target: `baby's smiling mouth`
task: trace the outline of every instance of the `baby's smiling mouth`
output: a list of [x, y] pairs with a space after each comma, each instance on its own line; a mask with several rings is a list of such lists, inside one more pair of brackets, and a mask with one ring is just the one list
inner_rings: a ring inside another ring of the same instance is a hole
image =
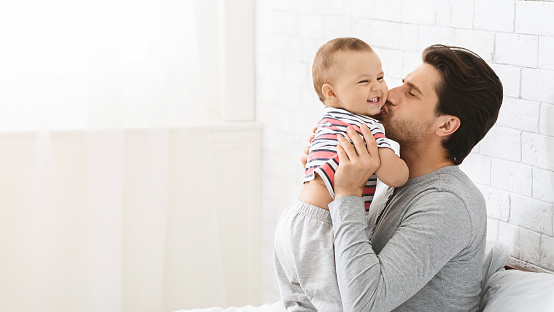
[[380, 101], [380, 98], [378, 97], [377, 97], [367, 100], [367, 102], [372, 103], [376, 103]]

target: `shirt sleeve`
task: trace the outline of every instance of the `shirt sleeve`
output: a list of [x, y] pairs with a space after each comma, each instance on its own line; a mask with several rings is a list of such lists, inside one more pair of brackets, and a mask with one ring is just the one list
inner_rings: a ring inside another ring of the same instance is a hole
[[[383, 126], [378, 120], [367, 125], [370, 130], [375, 138], [378, 147], [385, 147], [394, 150], [392, 146], [391, 140], [385, 136], [385, 130]], [[363, 134], [362, 136], [361, 131], [360, 129], [359, 133], [363, 140]]]
[[332, 219], [335, 245], [335, 258], [338, 283], [345, 311], [390, 311], [397, 307], [414, 295], [430, 281], [445, 264], [462, 250], [470, 241], [470, 219], [466, 209], [447, 209], [455, 206], [464, 205], [461, 199], [450, 193], [444, 192], [435, 192], [430, 196], [422, 196], [410, 209], [395, 232], [377, 256], [365, 232], [366, 226], [362, 207], [364, 202], [360, 197], [348, 196], [339, 198], [329, 204]]

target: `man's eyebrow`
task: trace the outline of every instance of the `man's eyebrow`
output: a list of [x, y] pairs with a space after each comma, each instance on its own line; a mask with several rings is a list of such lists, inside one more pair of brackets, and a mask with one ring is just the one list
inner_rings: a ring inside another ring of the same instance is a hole
[[419, 88], [417, 87], [412, 83], [408, 81], [407, 83], [403, 78], [402, 81], [402, 82], [406, 84], [411, 88], [415, 90], [419, 93], [423, 95], [423, 94]]

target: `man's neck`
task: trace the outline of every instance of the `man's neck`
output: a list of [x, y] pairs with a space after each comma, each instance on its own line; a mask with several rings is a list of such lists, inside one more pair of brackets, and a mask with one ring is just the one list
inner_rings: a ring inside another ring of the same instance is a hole
[[409, 169], [409, 179], [419, 177], [445, 167], [454, 165], [453, 161], [448, 158], [445, 150], [441, 147], [437, 149], [429, 148], [424, 148], [417, 150], [407, 147], [409, 148], [401, 149], [401, 157], [406, 163]]

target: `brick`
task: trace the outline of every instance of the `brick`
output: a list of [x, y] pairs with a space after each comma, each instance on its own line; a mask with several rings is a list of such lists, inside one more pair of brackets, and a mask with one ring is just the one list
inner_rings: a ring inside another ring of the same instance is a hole
[[[402, 20], [402, 11], [403, 1], [378, 0], [374, 0], [374, 9], [373, 18], [386, 21], [390, 21], [401, 22]], [[361, 2], [366, 2], [364, 1], [358, 1]]]
[[387, 83], [389, 90], [402, 84], [402, 78], [390, 77], [387, 76], [387, 74], [384, 75], [386, 75]]
[[517, 161], [521, 161], [521, 131], [519, 130], [507, 128], [501, 126], [495, 125], [487, 134], [480, 144], [480, 152], [481, 154], [508, 160]]
[[319, 39], [324, 39], [325, 35], [322, 31], [324, 23], [324, 19], [325, 17], [319, 14], [305, 13], [300, 14], [298, 19], [299, 27], [299, 35], [304, 38]]
[[344, 14], [345, 16], [356, 17], [360, 17], [368, 19], [371, 19], [375, 17], [375, 6], [373, 1], [346, 0], [344, 0]]
[[419, 25], [409, 24], [405, 24], [401, 24], [400, 45], [400, 49], [403, 51], [417, 52], [419, 44]]
[[352, 26], [353, 22], [352, 18], [348, 17], [338, 16], [325, 16], [325, 22], [322, 29], [323, 33], [326, 34], [328, 40], [339, 37], [347, 37], [352, 36]]
[[528, 262], [532, 264], [538, 265], [540, 261], [540, 250], [541, 234], [523, 229], [519, 229], [519, 236], [517, 242], [518, 247], [520, 250], [520, 254], [518, 259]]
[[274, 77], [274, 73], [279, 70], [278, 69], [278, 65], [277, 64], [272, 58], [263, 56], [260, 56], [256, 57], [256, 78], [259, 79], [268, 79]]
[[272, 11], [271, 16], [271, 33], [281, 35], [297, 36], [298, 32], [298, 16], [296, 13], [281, 11]]
[[304, 42], [304, 47], [302, 51], [301, 50], [302, 56], [302, 61], [309, 64], [310, 69], [313, 63], [313, 60], [318, 50], [327, 40], [321, 39], [313, 39], [307, 38], [309, 39], [302, 39]]
[[522, 68], [522, 76], [521, 97], [526, 99], [544, 102], [554, 104], [554, 83], [552, 83], [554, 80], [554, 71], [538, 69]]
[[520, 249], [518, 244], [519, 238], [519, 234], [518, 227], [514, 225], [503, 222], [499, 222], [498, 233], [498, 242], [499, 242], [507, 246], [510, 254], [512, 257], [519, 258], [520, 254]]
[[550, 136], [554, 136], [554, 123], [552, 122], [554, 119], [554, 105], [543, 103], [542, 102], [540, 109], [539, 132]]
[[323, 106], [313, 88], [311, 79], [309, 80], [310, 86], [287, 86], [287, 89], [289, 100], [278, 102], [285, 107], [297, 111], [309, 112], [313, 112], [315, 108], [319, 108]]
[[447, 45], [455, 45], [455, 35], [454, 28], [434, 26], [426, 26], [422, 25], [419, 29], [420, 32], [419, 37], [419, 50], [422, 51], [427, 47], [433, 44], [439, 43]]
[[313, 85], [311, 74], [311, 66], [305, 63], [289, 61], [285, 63], [284, 72], [285, 70], [285, 78], [287, 83], [298, 86], [302, 86], [307, 87], [305, 86]]
[[480, 143], [479, 143], [477, 144], [473, 147], [473, 148], [471, 152], [472, 153], [480, 154]]
[[340, 16], [344, 14], [344, 4], [342, 1], [326, 0], [319, 0], [316, 5], [314, 11], [323, 14]]
[[255, 53], [256, 57], [262, 57], [260, 56], [271, 58], [273, 59], [277, 58], [281, 58], [282, 52], [283, 54], [284, 47], [282, 43], [282, 36], [271, 34], [267, 34], [262, 36], [257, 37], [255, 41]]
[[522, 162], [536, 167], [550, 170], [554, 170], [554, 161], [552, 161], [552, 155], [554, 155], [554, 137], [547, 136], [539, 134], [523, 132], [522, 137]]
[[487, 220], [487, 236], [486, 240], [489, 241], [497, 241], [498, 239], [498, 227], [499, 222], [496, 220], [489, 218]]
[[363, 40], [364, 40], [373, 47], [376, 47], [392, 49], [398, 49], [400, 46], [400, 32], [401, 28], [399, 23], [382, 21], [368, 20], [363, 20], [355, 20], [354, 30], [356, 35]]
[[539, 45], [538, 64], [538, 68], [543, 69], [554, 70], [554, 37], [549, 37], [539, 36]]
[[402, 78], [403, 78], [408, 74], [413, 71], [416, 67], [422, 64], [422, 59], [421, 52], [404, 52], [403, 54], [402, 65], [403, 63], [402, 72]]
[[504, 97], [503, 103], [499, 115], [497, 122], [498, 125], [503, 126], [510, 127], [531, 132], [537, 132], [539, 127], [539, 117], [540, 103], [526, 100], [508, 97]]
[[424, 25], [431, 25], [435, 24], [435, 5], [436, 1], [430, 0], [422, 0], [418, 1], [402, 1], [402, 20], [404, 23], [408, 23]]
[[527, 165], [493, 158], [491, 166], [491, 186], [530, 197], [532, 193], [532, 167]]
[[508, 222], [510, 214], [510, 199], [509, 192], [497, 189], [489, 186], [480, 185], [478, 186], [484, 197], [486, 202], [487, 210], [487, 214], [489, 218], [495, 219], [501, 221]]
[[491, 64], [491, 66], [500, 79], [502, 83], [504, 96], [509, 96], [515, 98], [520, 98], [521, 73], [521, 67], [509, 65], [497, 64]]
[[491, 158], [487, 156], [481, 155], [474, 153], [470, 153], [464, 160], [460, 167], [474, 182], [483, 184], [490, 185], [491, 181]]
[[[289, 101], [291, 108], [297, 108], [298, 110], [311, 115], [320, 117], [323, 114], [325, 106], [319, 99], [313, 87], [311, 86], [306, 88], [300, 88], [297, 94], [292, 93], [292, 96], [297, 96], [298, 101]], [[312, 118], [308, 119], [312, 121]]]
[[520, 33], [546, 35], [554, 35], [554, 19], [551, 18], [554, 16], [554, 3], [550, 2], [534, 1], [516, 1], [515, 32]]
[[310, 114], [300, 111], [296, 111], [293, 116], [294, 120], [294, 133], [300, 135], [304, 135], [308, 137], [318, 122], [321, 117], [321, 114]]
[[279, 5], [281, 10], [291, 10], [293, 7], [295, 11], [300, 12], [316, 12], [319, 1], [317, 0], [310, 0], [300, 1], [286, 0], [283, 5]]
[[554, 172], [549, 170], [545, 170], [537, 168], [533, 168], [533, 198], [548, 202], [549, 203], [554, 203]]
[[509, 223], [513, 224], [532, 231], [549, 235], [552, 235], [552, 204], [527, 197], [514, 194], [511, 194], [510, 220]]
[[381, 60], [383, 69], [385, 74], [385, 78], [387, 81], [388, 86], [388, 78], [391, 77], [402, 78], [402, 65], [400, 61], [402, 58], [402, 51], [387, 49], [376, 48], [374, 49], [379, 56]]
[[495, 36], [493, 32], [485, 31], [481, 31], [461, 29], [455, 29], [455, 45], [468, 49], [476, 53], [484, 59], [487, 60], [492, 60], [494, 53], [495, 40]]
[[437, 12], [436, 15], [436, 24], [442, 26], [454, 27], [459, 28], [473, 28], [474, 10], [474, 1], [470, 0], [447, 0], [445, 1], [436, 1], [436, 7]]
[[547, 269], [554, 270], [554, 237], [549, 236], [545, 235], [541, 235], [541, 245], [540, 266]]
[[480, 29], [507, 32], [513, 32], [514, 28], [515, 8], [513, 1], [497, 0], [481, 0], [475, 2], [475, 8], [474, 29]]
[[515, 65], [529, 67], [537, 67], [538, 53], [538, 36], [505, 33], [496, 33], [496, 44], [494, 61], [498, 63]]

